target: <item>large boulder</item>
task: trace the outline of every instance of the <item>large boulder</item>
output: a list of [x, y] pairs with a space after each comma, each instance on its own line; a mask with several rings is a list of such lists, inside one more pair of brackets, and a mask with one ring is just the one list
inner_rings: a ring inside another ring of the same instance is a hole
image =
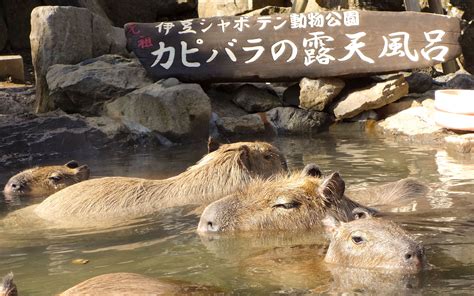
[[105, 55], [100, 57], [87, 60], [75, 65], [55, 65], [49, 68], [46, 78], [48, 84], [50, 103], [54, 104], [52, 108], [59, 108], [69, 113], [73, 113], [77, 112], [87, 114], [96, 114], [104, 101], [120, 97], [134, 90], [144, 87], [153, 83], [151, 79], [146, 76], [146, 72], [137, 60], [125, 58], [118, 55]]
[[114, 25], [122, 27], [125, 23], [132, 22], [154, 22], [166, 19], [171, 20], [196, 17], [196, 12], [197, 0], [162, 0], [158, 1], [148, 0], [136, 0], [132, 1], [128, 0], [101, 0], [103, 8], [111, 20], [113, 21]]
[[306, 110], [323, 111], [341, 91], [344, 88], [345, 84], [343, 80], [336, 78], [322, 78], [314, 80], [314, 79], [303, 78], [300, 82], [299, 87], [300, 85], [299, 107]]
[[241, 135], [251, 135], [260, 134], [265, 132], [265, 126], [260, 115], [258, 114], [248, 114], [243, 116], [237, 117], [222, 117], [217, 119], [216, 123], [219, 133], [226, 136]]
[[0, 166], [4, 166], [26, 162], [38, 163], [41, 158], [50, 158], [55, 156], [76, 153], [96, 153], [100, 150], [109, 149], [123, 149], [132, 145], [142, 144], [146, 142], [159, 144], [151, 134], [129, 129], [124, 123], [107, 118], [88, 118], [78, 115], [70, 115], [55, 112], [38, 115], [27, 114], [23, 115], [0, 115], [0, 150]]
[[408, 94], [408, 85], [403, 75], [399, 75], [394, 78], [386, 81], [379, 82], [368, 87], [354, 91], [336, 102], [332, 107], [332, 109], [337, 120], [353, 117], [363, 112], [363, 111], [376, 109], [396, 101], [402, 97]]
[[425, 73], [419, 72], [414, 72], [405, 78], [409, 86], [409, 93], [423, 93], [430, 90], [431, 89], [433, 84], [433, 80], [431, 76]]
[[25, 86], [27, 87], [9, 88], [0, 89], [0, 114], [10, 115], [26, 113], [30, 113], [33, 111], [34, 103], [34, 87], [30, 86]]
[[112, 27], [107, 19], [95, 14], [84, 8], [52, 6], [42, 6], [34, 9], [31, 14], [31, 32], [30, 36], [32, 60], [35, 71], [36, 84], [37, 112], [45, 112], [52, 109], [54, 105], [49, 99], [49, 93], [46, 81], [46, 75], [49, 67], [56, 64], [75, 64], [87, 59], [110, 53], [126, 54], [126, 42], [123, 29]]
[[268, 89], [262, 88], [257, 87], [251, 84], [246, 84], [238, 88], [233, 99], [234, 103], [246, 111], [250, 113], [261, 112], [267, 111], [273, 108], [281, 106], [282, 104], [279, 98], [276, 94], [272, 92]]
[[326, 113], [314, 111], [309, 111], [291, 107], [278, 107], [266, 112], [266, 116], [265, 121], [271, 124], [277, 134], [292, 134], [296, 135], [301, 134], [312, 134], [320, 132], [327, 129], [332, 122], [332, 119], [330, 115]]
[[209, 131], [209, 123], [211, 115], [211, 106], [209, 98], [198, 84], [182, 84], [176, 79], [171, 78], [166, 80], [161, 80], [153, 84], [130, 93], [111, 102], [105, 105], [105, 111], [110, 117], [126, 119], [141, 124], [154, 132], [158, 132], [173, 141], [180, 142], [188, 142], [207, 138]]
[[279, 6], [283, 7], [287, 6], [291, 6], [291, 2], [287, 0], [221, 0], [198, 0], [198, 13], [199, 17], [229, 16], [244, 14], [244, 13], [262, 8], [269, 6]]

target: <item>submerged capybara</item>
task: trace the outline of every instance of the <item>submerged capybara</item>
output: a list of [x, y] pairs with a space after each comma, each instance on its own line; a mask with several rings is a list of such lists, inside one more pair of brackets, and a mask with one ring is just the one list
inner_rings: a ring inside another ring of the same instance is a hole
[[325, 257], [325, 262], [333, 264], [359, 268], [374, 269], [380, 269], [410, 273], [418, 272], [427, 266], [424, 248], [422, 244], [417, 242], [405, 231], [393, 222], [379, 218], [373, 217], [362, 209], [355, 209], [363, 213], [363, 218], [346, 223], [329, 216], [323, 220], [331, 241]]
[[13, 281], [13, 273], [10, 272], [10, 273], [5, 276], [2, 281], [2, 285], [0, 288], [0, 296], [18, 296], [18, 293], [17, 288], [14, 282]]
[[425, 197], [430, 190], [428, 186], [413, 178], [405, 178], [398, 181], [380, 185], [354, 189], [349, 188], [347, 194], [352, 199], [363, 204], [371, 206], [396, 205], [405, 203], [410, 199], [416, 199]]
[[85, 295], [99, 295], [104, 296], [109, 295], [113, 296], [118, 295], [212, 295], [222, 292], [215, 288], [206, 286], [174, 281], [154, 279], [149, 277], [133, 273], [111, 273], [94, 277], [84, 281], [61, 293], [60, 296]]
[[[262, 230], [295, 230], [312, 229], [322, 225], [321, 221], [328, 213], [343, 221], [354, 220], [353, 209], [363, 206], [351, 200], [344, 195], [345, 185], [343, 180], [337, 172], [325, 178], [320, 178], [315, 165], [307, 165], [302, 173], [295, 173], [290, 176], [281, 176], [266, 180], [255, 180], [246, 188], [212, 203], [202, 213], [198, 228], [198, 232], [216, 232]], [[372, 210], [367, 208], [367, 212]]]
[[193, 204], [198, 205], [205, 205], [224, 196], [244, 187], [255, 177], [267, 178], [275, 174], [284, 173], [287, 169], [286, 160], [279, 150], [270, 144], [263, 142], [240, 142], [231, 144], [225, 144], [205, 156], [196, 164], [177, 176], [162, 180], [151, 180], [138, 178], [120, 177], [110, 177], [94, 179], [79, 183], [53, 194], [36, 207], [34, 211], [40, 218], [50, 221], [60, 222], [64, 224], [81, 226], [85, 223], [94, 220], [94, 224], [100, 220], [104, 223], [114, 223], [154, 213], [159, 210], [170, 207]]
[[4, 188], [4, 193], [7, 198], [14, 197], [46, 197], [68, 186], [88, 179], [89, 177], [90, 171], [87, 165], [80, 166], [77, 161], [69, 161], [68, 163], [61, 165], [37, 167], [25, 170], [11, 177]]

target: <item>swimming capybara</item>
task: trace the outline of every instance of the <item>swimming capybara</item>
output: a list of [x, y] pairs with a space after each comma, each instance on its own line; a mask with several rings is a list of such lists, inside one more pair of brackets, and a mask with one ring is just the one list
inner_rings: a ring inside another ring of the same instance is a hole
[[222, 292], [212, 287], [176, 282], [155, 279], [133, 273], [111, 273], [97, 276], [82, 282], [67, 290], [60, 294], [61, 296], [78, 295], [100, 295], [104, 296], [109, 295], [113, 296], [118, 295], [213, 295], [216, 293]]
[[[198, 232], [215, 232], [261, 230], [293, 230], [312, 229], [322, 225], [321, 221], [328, 213], [343, 221], [354, 220], [353, 209], [363, 206], [351, 200], [344, 195], [345, 185], [343, 180], [337, 172], [325, 178], [320, 178], [314, 165], [307, 165], [302, 173], [295, 173], [290, 176], [282, 176], [267, 180], [255, 180], [246, 188], [212, 203], [202, 213], [198, 228]], [[367, 208], [367, 212], [372, 210]]]
[[405, 178], [398, 181], [380, 185], [354, 189], [349, 188], [347, 194], [352, 199], [363, 204], [370, 206], [397, 205], [405, 204], [410, 199], [417, 199], [426, 196], [429, 191], [429, 187], [421, 182], [413, 178]]
[[328, 216], [323, 222], [330, 236], [331, 241], [325, 257], [325, 262], [333, 264], [359, 268], [374, 269], [394, 270], [406, 273], [415, 273], [427, 266], [424, 248], [422, 244], [415, 241], [410, 235], [397, 225], [391, 221], [373, 217], [362, 209], [355, 209], [362, 213], [363, 219], [357, 219], [347, 223], [339, 221], [333, 217]]
[[79, 183], [53, 194], [36, 207], [34, 211], [40, 218], [65, 224], [82, 226], [86, 222], [92, 222], [96, 225], [103, 223], [114, 223], [154, 213], [159, 210], [170, 207], [193, 204], [198, 205], [205, 205], [244, 187], [255, 177], [265, 178], [287, 171], [286, 160], [279, 150], [270, 144], [263, 142], [240, 142], [231, 144], [225, 144], [205, 156], [196, 164], [177, 176], [162, 180], [153, 180], [124, 177], [110, 177], [94, 179]]
[[10, 178], [4, 188], [4, 193], [7, 198], [14, 197], [46, 197], [68, 186], [88, 179], [89, 177], [90, 171], [87, 165], [79, 166], [78, 162], [74, 161], [69, 161], [67, 164], [61, 165], [37, 167], [25, 170]]
[[13, 281], [13, 273], [10, 272], [10, 273], [5, 276], [2, 281], [2, 285], [0, 288], [0, 296], [18, 296], [18, 293], [17, 288], [14, 282]]

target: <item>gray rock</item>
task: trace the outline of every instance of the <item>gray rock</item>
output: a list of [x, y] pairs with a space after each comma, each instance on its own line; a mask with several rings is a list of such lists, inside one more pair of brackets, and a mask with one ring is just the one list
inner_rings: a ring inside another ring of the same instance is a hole
[[260, 112], [264, 112], [273, 108], [278, 107], [282, 105], [279, 97], [275, 94], [266, 89], [257, 87], [253, 85], [249, 84], [245, 84], [237, 89], [237, 91], [233, 100], [234, 103], [250, 113]]
[[244, 14], [242, 15], [249, 16], [265, 16], [277, 14], [286, 14], [290, 13], [291, 7], [270, 6], [267, 6], [262, 8], [254, 10]]
[[349, 122], [364, 122], [370, 120], [379, 120], [379, 116], [376, 112], [372, 110], [368, 110], [361, 113], [354, 117], [348, 119]]
[[239, 117], [222, 117], [217, 119], [216, 123], [219, 133], [220, 133], [226, 136], [241, 135], [261, 134], [265, 132], [265, 126], [259, 114], [249, 114]]
[[233, 96], [231, 92], [222, 89], [218, 86], [213, 85], [208, 89], [206, 90], [206, 94], [210, 97], [211, 101], [212, 111], [216, 113], [217, 116], [222, 117], [238, 117], [248, 114], [242, 109], [235, 105], [232, 101]]
[[363, 89], [356, 90], [336, 102], [332, 107], [332, 109], [337, 120], [353, 117], [365, 111], [379, 108], [395, 101], [408, 94], [408, 85], [403, 76], [399, 75], [397, 79], [389, 80], [384, 82], [380, 82]]
[[345, 84], [342, 79], [334, 78], [322, 78], [314, 80], [312, 79], [304, 78], [300, 81], [299, 86], [300, 86], [299, 107], [306, 110], [323, 111], [341, 91], [344, 88]]
[[211, 107], [209, 98], [198, 84], [183, 84], [168, 86], [170, 81], [162, 80], [143, 88], [137, 90], [115, 100], [105, 105], [105, 111], [111, 118], [117, 118], [126, 119], [140, 124], [154, 132], [158, 132], [173, 141], [182, 142], [188, 142], [200, 139], [207, 139], [209, 130], [209, 123], [211, 115]]
[[156, 143], [154, 135], [132, 132], [123, 124], [108, 118], [88, 118], [78, 115], [68, 115], [56, 112], [52, 112], [39, 115], [28, 114], [22, 115], [0, 115], [0, 150], [0, 165], [17, 164], [24, 161], [37, 162], [42, 158], [79, 152], [82, 154], [95, 153], [99, 150], [114, 149], [123, 149], [132, 145], [142, 145]]
[[278, 107], [266, 112], [266, 119], [272, 126], [277, 134], [292, 134], [296, 135], [301, 134], [312, 134], [320, 132], [327, 129], [332, 122], [331, 116], [326, 113], [314, 111], [309, 111], [291, 107]]
[[463, 73], [459, 71], [455, 73], [454, 77], [449, 80], [446, 84], [445, 86], [448, 88], [455, 89], [474, 89], [474, 76], [468, 73]]
[[417, 72], [413, 72], [412, 74], [406, 77], [405, 78], [409, 86], [409, 93], [423, 93], [431, 89], [432, 85], [433, 85], [433, 81], [430, 75], [423, 73]]
[[30, 36], [32, 60], [35, 71], [36, 85], [37, 107], [37, 112], [45, 112], [54, 108], [54, 104], [49, 99], [49, 93], [46, 81], [46, 75], [50, 66], [57, 64], [75, 64], [87, 59], [110, 53], [118, 53], [126, 54], [126, 42], [124, 34], [119, 34], [120, 28], [115, 28], [108, 24], [108, 20], [83, 8], [72, 7], [42, 6], [34, 9], [31, 14], [31, 32]]
[[221, 0], [217, 1], [213, 0], [198, 0], [198, 13], [199, 17], [231, 16], [238, 15], [251, 11], [266, 7], [267, 6], [291, 6], [291, 2], [286, 0]]
[[55, 65], [49, 68], [46, 78], [50, 92], [49, 97], [54, 106], [70, 113], [77, 112], [87, 114], [97, 114], [100, 104], [107, 100], [119, 97], [137, 89], [154, 83], [146, 76], [146, 72], [137, 60], [132, 60], [116, 55], [105, 55], [100, 57], [84, 61], [76, 65]]
[[34, 102], [34, 98], [35, 94], [33, 85], [28, 87], [12, 88], [5, 88], [0, 90], [0, 114], [11, 115], [16, 114], [29, 113], [33, 112]]

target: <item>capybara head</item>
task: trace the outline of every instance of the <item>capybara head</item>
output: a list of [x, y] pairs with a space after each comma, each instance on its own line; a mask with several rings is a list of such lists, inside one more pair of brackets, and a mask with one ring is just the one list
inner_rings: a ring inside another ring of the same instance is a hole
[[[250, 175], [257, 177], [267, 178], [273, 175], [287, 171], [287, 165], [285, 157], [277, 148], [270, 144], [265, 142], [236, 142], [238, 143], [224, 144], [209, 144], [209, 154], [203, 157], [193, 169], [211, 162], [214, 161], [213, 168], [217, 170], [222, 167], [224, 169], [229, 169], [229, 167], [225, 165], [219, 165], [219, 162], [224, 162], [229, 161], [238, 163], [241, 168], [243, 168], [250, 173]], [[221, 172], [216, 171], [215, 174], [219, 174]]]
[[46, 197], [66, 187], [89, 178], [90, 171], [87, 165], [80, 166], [76, 161], [71, 161], [63, 165], [38, 167], [25, 170], [10, 178], [4, 188], [4, 195], [14, 197], [18, 196], [39, 197]]
[[2, 281], [2, 285], [0, 288], [0, 296], [18, 296], [18, 293], [17, 288], [14, 282], [13, 281], [13, 273], [10, 272], [10, 273], [5, 276]]
[[214, 232], [264, 230], [296, 230], [313, 229], [322, 225], [321, 221], [328, 213], [345, 222], [354, 219], [352, 209], [362, 206], [344, 196], [344, 182], [338, 173], [334, 173], [322, 180], [319, 176], [319, 169], [313, 165], [309, 165], [300, 173], [294, 173], [289, 176], [278, 176], [269, 180], [255, 180], [245, 189], [216, 201], [208, 205], [201, 216], [198, 228], [198, 232]]
[[[361, 218], [350, 222], [340, 222], [336, 219], [332, 217], [327, 217], [323, 221], [330, 236], [331, 240], [328, 250], [325, 257], [326, 262], [334, 264], [360, 268], [373, 269], [384, 269], [410, 273], [418, 272], [426, 266], [426, 261], [424, 247], [413, 239], [409, 234], [393, 222], [379, 218], [375, 218], [367, 214], [363, 214]], [[358, 209], [359, 217], [362, 210]]]

